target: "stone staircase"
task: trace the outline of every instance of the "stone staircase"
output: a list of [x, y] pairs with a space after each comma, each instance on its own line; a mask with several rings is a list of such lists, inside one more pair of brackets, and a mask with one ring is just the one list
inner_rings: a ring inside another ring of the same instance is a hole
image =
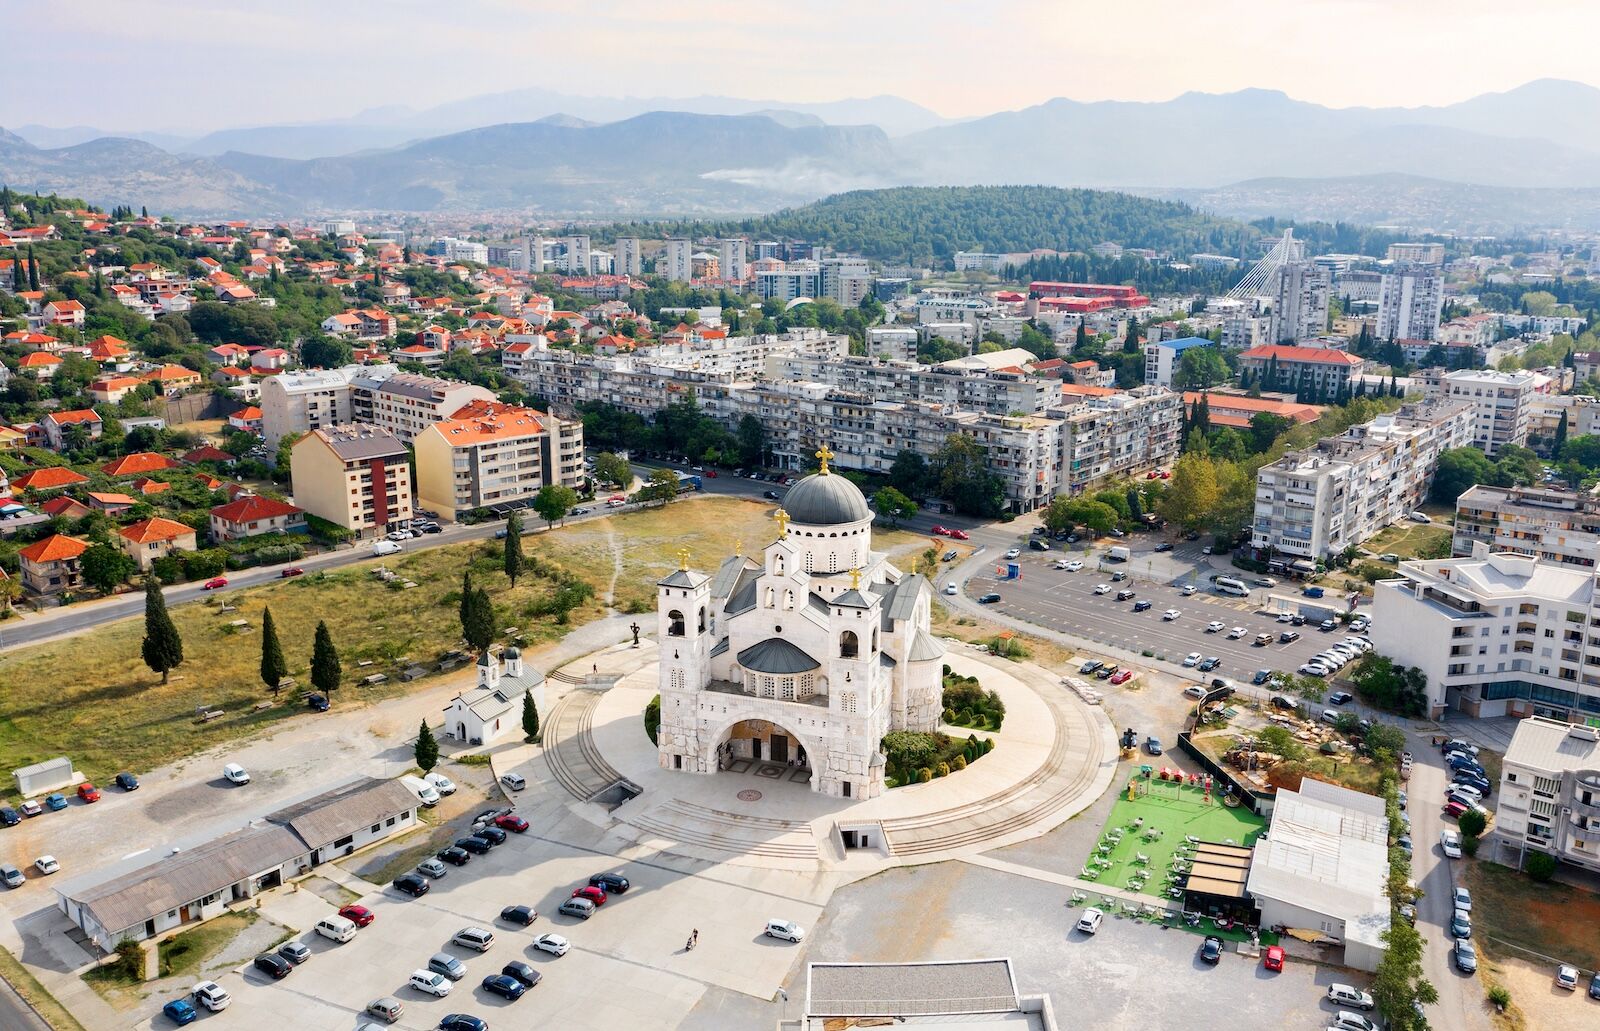
[[820, 857], [809, 823], [727, 812], [676, 799], [672, 799], [644, 813], [626, 818], [630, 825], [684, 845], [770, 858], [817, 861]]
[[602, 695], [596, 692], [573, 691], [566, 694], [549, 714], [544, 734], [545, 745], [543, 753], [552, 776], [567, 792], [580, 801], [590, 801], [625, 778], [602, 757], [594, 742], [592, 732], [593, 716]]

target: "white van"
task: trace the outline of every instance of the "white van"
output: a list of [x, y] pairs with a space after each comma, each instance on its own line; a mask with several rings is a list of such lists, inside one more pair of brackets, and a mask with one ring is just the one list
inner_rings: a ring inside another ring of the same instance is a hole
[[1234, 596], [1247, 597], [1250, 593], [1249, 587], [1241, 580], [1229, 577], [1217, 577], [1213, 583], [1214, 589], [1220, 593]]
[[391, 555], [403, 552], [403, 547], [398, 543], [387, 539], [374, 542], [372, 548], [372, 554], [379, 557]]
[[424, 806], [431, 808], [439, 803], [440, 796], [436, 788], [419, 777], [411, 776], [400, 777], [400, 783], [417, 796]]
[[350, 920], [340, 916], [334, 915], [323, 918], [314, 926], [317, 934], [341, 944], [350, 941], [356, 936], [357, 930], [356, 925]]

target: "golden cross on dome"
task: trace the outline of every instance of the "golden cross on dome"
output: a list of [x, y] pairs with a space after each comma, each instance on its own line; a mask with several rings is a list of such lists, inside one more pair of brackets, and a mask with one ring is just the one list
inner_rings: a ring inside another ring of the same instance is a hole
[[860, 585], [861, 571], [858, 567], [850, 569], [849, 573], [851, 582], [851, 589], [854, 590], [858, 589]]
[[689, 561], [691, 553], [689, 549], [685, 548], [681, 548], [676, 552], [680, 563], [679, 570], [687, 571], [689, 567]]
[[821, 448], [814, 454], [820, 463], [819, 474], [824, 475], [829, 474], [829, 461], [835, 457], [835, 453], [830, 450], [826, 444], [823, 444]]
[[786, 511], [780, 507], [775, 514], [775, 518], [779, 525], [780, 536], [786, 537], [787, 526], [791, 518]]
[[742, 557], [742, 540], [736, 540], [734, 547], [734, 552], [736, 557]]

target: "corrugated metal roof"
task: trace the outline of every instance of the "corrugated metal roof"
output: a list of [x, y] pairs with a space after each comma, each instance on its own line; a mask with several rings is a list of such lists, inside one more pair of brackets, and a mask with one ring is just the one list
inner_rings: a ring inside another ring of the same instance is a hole
[[287, 823], [312, 849], [326, 845], [416, 806], [416, 796], [396, 781], [378, 781], [370, 778], [276, 812], [268, 818], [271, 823]]

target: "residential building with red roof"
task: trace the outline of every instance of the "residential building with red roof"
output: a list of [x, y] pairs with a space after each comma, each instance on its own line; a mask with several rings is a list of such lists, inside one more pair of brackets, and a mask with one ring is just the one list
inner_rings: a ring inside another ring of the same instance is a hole
[[1263, 389], [1295, 391], [1305, 389], [1322, 396], [1332, 397], [1342, 389], [1349, 389], [1366, 368], [1367, 362], [1359, 356], [1337, 348], [1290, 345], [1262, 345], [1242, 351], [1238, 356], [1240, 373], [1264, 377], [1275, 371], [1276, 383], [1263, 382]]
[[91, 440], [98, 439], [102, 436], [104, 428], [102, 418], [92, 409], [82, 409], [47, 413], [40, 421], [48, 446], [53, 450], [61, 450], [64, 442], [71, 431], [71, 427], [81, 427]]
[[140, 452], [120, 457], [102, 466], [102, 471], [113, 478], [125, 476], [141, 475], [164, 470], [178, 468], [179, 464], [166, 456], [152, 452]]
[[149, 496], [166, 492], [170, 490], [172, 485], [166, 482], [156, 480], [146, 477], [136, 479], [129, 485], [131, 490], [143, 496]]
[[103, 364], [113, 363], [129, 356], [130, 352], [127, 342], [110, 335], [102, 335], [90, 343], [87, 350], [87, 356], [93, 361]]
[[56, 534], [35, 543], [19, 551], [19, 562], [22, 581], [25, 588], [41, 595], [47, 596], [78, 589], [83, 585], [80, 563], [81, 555], [90, 547], [86, 542], [64, 535]]
[[126, 513], [138, 500], [129, 494], [118, 492], [86, 492], [85, 497], [89, 506], [94, 509], [114, 516]]
[[142, 380], [155, 384], [165, 394], [201, 386], [202, 382], [200, 374], [183, 366], [168, 364], [143, 375]]
[[225, 465], [231, 465], [238, 459], [230, 453], [212, 445], [207, 444], [196, 448], [182, 456], [181, 462], [192, 465], [202, 462], [214, 462]]
[[48, 301], [43, 308], [43, 313], [50, 325], [61, 325], [82, 328], [86, 317], [86, 309], [82, 303], [75, 300]]
[[11, 481], [12, 489], [18, 491], [30, 490], [35, 491], [59, 490], [74, 485], [87, 482], [89, 478], [67, 467], [45, 467], [27, 472]]
[[91, 513], [93, 509], [78, 500], [66, 495], [59, 495], [43, 503], [39, 508], [45, 515], [71, 520], [79, 519]]
[[38, 351], [23, 355], [18, 362], [18, 372], [29, 374], [41, 381], [50, 381], [63, 364], [63, 359], [56, 354]]
[[1265, 413], [1290, 419], [1298, 423], [1308, 423], [1317, 420], [1325, 410], [1320, 406], [1270, 398], [1254, 398], [1237, 393], [1212, 391], [1204, 392], [1189, 391], [1182, 394], [1185, 407], [1190, 408], [1205, 397], [1211, 425], [1248, 428], [1254, 415]]
[[260, 437], [263, 431], [263, 411], [257, 406], [248, 406], [231, 414], [228, 419], [229, 428], [236, 431], [253, 433]]
[[141, 380], [128, 376], [113, 376], [95, 380], [89, 384], [87, 391], [91, 399], [98, 403], [116, 404], [143, 385]]
[[177, 551], [193, 551], [197, 549], [197, 533], [185, 524], [161, 517], [153, 517], [135, 522], [119, 531], [124, 551], [136, 561], [141, 572], [148, 572], [155, 561]]
[[534, 410], [480, 399], [460, 408], [452, 418], [431, 424], [415, 437], [418, 504], [438, 511], [445, 520], [456, 520], [477, 509], [527, 502], [546, 484], [577, 485], [582, 476], [582, 424], [567, 422]]
[[223, 543], [271, 533], [305, 534], [308, 530], [305, 515], [302, 509], [288, 503], [250, 494], [214, 508], [210, 511], [210, 532], [213, 543]]

